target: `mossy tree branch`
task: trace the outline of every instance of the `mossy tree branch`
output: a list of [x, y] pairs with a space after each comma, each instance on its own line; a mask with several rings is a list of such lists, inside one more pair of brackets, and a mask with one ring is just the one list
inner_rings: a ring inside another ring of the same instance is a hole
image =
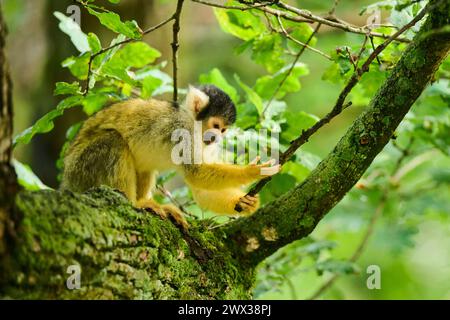
[[261, 209], [254, 215], [234, 222], [228, 226], [227, 231], [229, 244], [237, 251], [243, 261], [255, 265], [288, 243], [304, 237], [310, 233], [327, 212], [336, 205], [358, 180], [389, 141], [397, 127], [418, 97], [429, 83], [441, 63], [446, 57], [450, 49], [450, 33], [436, 33], [430, 32], [450, 24], [450, 1], [430, 1], [434, 6], [426, 22], [414, 40], [405, 51], [397, 64], [372, 100], [367, 110], [358, 117], [330, 154], [325, 158], [303, 183]]
[[13, 114], [12, 95], [12, 86], [6, 54], [6, 39], [7, 31], [0, 4], [0, 256], [6, 252], [6, 239], [9, 233], [13, 232], [14, 226], [12, 217], [13, 199], [18, 190], [18, 186], [16, 180], [16, 176], [11, 164], [12, 144], [12, 118]]
[[[16, 198], [16, 207], [23, 215], [14, 245], [0, 264], [0, 297], [27, 299], [198, 299], [247, 299], [251, 297], [253, 270], [243, 268], [223, 243], [220, 233], [209, 232], [205, 223], [193, 221], [189, 234], [184, 234], [172, 223], [144, 210], [134, 208], [122, 194], [105, 187], [91, 190], [85, 194], [48, 190], [35, 192], [23, 191]], [[70, 266], [80, 266], [80, 289], [70, 290], [65, 283], [71, 274], [67, 272]]]

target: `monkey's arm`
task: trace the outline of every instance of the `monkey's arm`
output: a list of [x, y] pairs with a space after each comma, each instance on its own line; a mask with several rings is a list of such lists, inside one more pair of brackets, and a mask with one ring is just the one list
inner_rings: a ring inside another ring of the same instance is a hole
[[189, 165], [184, 165], [184, 175], [187, 183], [191, 186], [195, 188], [214, 190], [220, 190], [230, 188], [234, 188], [251, 183], [266, 176], [272, 175], [278, 172], [279, 166], [273, 166], [269, 163], [264, 163], [266, 164], [244, 166], [228, 164], [211, 164]]
[[[255, 197], [247, 196], [245, 192], [238, 188], [233, 188], [218, 190], [208, 190], [195, 188], [191, 188], [194, 199], [199, 206], [203, 209], [212, 211], [219, 214], [232, 215], [244, 215], [253, 213], [259, 206], [259, 199]], [[244, 210], [240, 212], [236, 212], [234, 208], [238, 203]]]

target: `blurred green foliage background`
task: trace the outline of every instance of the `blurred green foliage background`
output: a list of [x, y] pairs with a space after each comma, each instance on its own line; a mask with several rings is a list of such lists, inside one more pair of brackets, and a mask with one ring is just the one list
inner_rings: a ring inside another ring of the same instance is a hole
[[[450, 90], [448, 86], [448, 60], [440, 80], [425, 92], [398, 130], [397, 136], [377, 158], [362, 180], [332, 212], [325, 218], [308, 238], [294, 243], [276, 253], [260, 266], [254, 298], [269, 299], [302, 299], [311, 297], [326, 280], [338, 274], [337, 280], [320, 297], [334, 299], [450, 299], [450, 205], [449, 112]], [[65, 34], [61, 32], [53, 11], [65, 12], [73, 2], [69, 0], [1, 0], [9, 28], [8, 49], [14, 85], [15, 133], [20, 133], [57, 105], [62, 98], [53, 96], [55, 82], [72, 82], [74, 78], [67, 69], [61, 67], [61, 62], [69, 56], [77, 56], [78, 52]], [[253, 61], [251, 52], [236, 53], [242, 41], [222, 30], [211, 8], [187, 2], [183, 13], [179, 57], [180, 82], [182, 87], [198, 83], [201, 74], [207, 81], [210, 71], [217, 68], [235, 88], [240, 88], [234, 77], [235, 73], [245, 83], [250, 85], [267, 73], [266, 69]], [[308, 66], [309, 73], [300, 78], [301, 89], [286, 96], [287, 114], [301, 111], [321, 117], [331, 109], [342, 87], [344, 77], [328, 81], [322, 80], [334, 63], [307, 49], [300, 61]], [[73, 108], [56, 120], [54, 129], [46, 135], [37, 135], [29, 145], [19, 145], [15, 151], [15, 157], [22, 162], [28, 164], [44, 184], [54, 188], [58, 186], [58, 170], [56, 164], [69, 127], [85, 118], [81, 109]], [[329, 152], [358, 114], [367, 106], [369, 99], [381, 83], [385, 75], [375, 70], [354, 92], [351, 98], [354, 105], [316, 134], [303, 148], [299, 158], [308, 159], [314, 165]], [[135, 19], [140, 27], [153, 25], [171, 15], [175, 1], [139, 0], [123, 0], [115, 6], [106, 0], [96, 2], [118, 13], [125, 20]], [[323, 27], [317, 36], [316, 48], [328, 54], [334, 54], [338, 46], [359, 47], [365, 37]], [[368, 14], [359, 15], [362, 8], [376, 2], [369, 0], [342, 0], [337, 8], [337, 16], [356, 25], [365, 25]], [[158, 63], [170, 59], [170, 46], [171, 28], [167, 26], [145, 37], [144, 41], [161, 52]], [[95, 18], [82, 9], [81, 26], [82, 31], [96, 33], [104, 46], [113, 39], [114, 33], [100, 25]], [[297, 0], [292, 3], [317, 13], [327, 13], [334, 1]], [[366, 287], [367, 269], [371, 265], [378, 265], [381, 271], [381, 290], [371, 290]], [[270, 194], [290, 187], [302, 179], [291, 172], [287, 172], [299, 180], [281, 179], [263, 194], [263, 198], [270, 199]], [[365, 236], [369, 225], [373, 230], [356, 261], [349, 261]], [[383, 22], [388, 20], [392, 12], [382, 11]], [[161, 69], [171, 75], [170, 63]], [[167, 93], [162, 98], [171, 98]], [[377, 218], [371, 225], [375, 213]]]

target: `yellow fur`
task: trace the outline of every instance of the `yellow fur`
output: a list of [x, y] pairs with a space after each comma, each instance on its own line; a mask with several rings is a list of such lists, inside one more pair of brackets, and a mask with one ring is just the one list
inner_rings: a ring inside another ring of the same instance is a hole
[[[192, 133], [194, 124], [195, 115], [190, 109], [178, 108], [165, 101], [135, 99], [116, 104], [104, 109], [86, 121], [65, 155], [62, 188], [83, 192], [89, 188], [103, 184], [121, 190], [135, 206], [149, 207], [158, 212], [165, 211], [173, 216], [179, 214], [173, 206], [164, 209], [152, 200], [151, 192], [155, 185], [155, 176], [159, 170], [175, 169], [183, 175], [188, 185], [192, 187], [195, 199], [201, 207], [220, 213], [235, 214], [234, 207], [245, 194], [239, 189], [243, 185], [248, 184], [260, 178], [260, 166], [244, 166], [225, 164], [187, 164], [175, 165], [170, 157], [174, 144], [171, 140], [172, 132], [176, 129], [183, 128]], [[244, 214], [255, 210], [252, 203]], [[194, 107], [198, 108], [198, 100]]]

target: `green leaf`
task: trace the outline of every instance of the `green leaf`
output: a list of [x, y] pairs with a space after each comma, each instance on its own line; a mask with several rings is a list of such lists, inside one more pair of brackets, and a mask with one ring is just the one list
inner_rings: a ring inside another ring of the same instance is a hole
[[135, 42], [128, 44], [119, 50], [118, 50], [116, 54], [112, 57], [110, 62], [113, 64], [117, 64], [123, 67], [127, 68], [132, 67], [137, 68], [141, 68], [153, 62], [162, 55], [161, 53], [147, 44], [143, 42]]
[[[414, 247], [415, 243], [415, 237], [419, 231], [417, 226], [397, 221], [393, 221], [390, 223], [386, 223], [381, 229], [380, 227], [379, 235], [377, 235], [377, 239], [379, 243], [383, 243], [391, 249], [393, 253], [398, 254], [405, 249]], [[399, 214], [396, 211], [395, 214]]]
[[266, 186], [261, 193], [261, 197], [264, 204], [279, 197], [290, 190], [295, 187], [297, 181], [296, 178], [286, 173], [280, 173], [275, 175]]
[[176, 176], [177, 172], [172, 170], [173, 171], [168, 171], [158, 176], [157, 181], [157, 185], [165, 186], [163, 185], [168, 182]]
[[120, 0], [107, 0], [111, 3], [116, 4], [120, 3]]
[[54, 126], [54, 119], [62, 115], [66, 109], [71, 108], [77, 105], [80, 105], [83, 98], [82, 96], [70, 96], [60, 102], [56, 108], [45, 115], [41, 118], [32, 126], [28, 128], [19, 134], [15, 137], [13, 142], [14, 146], [18, 144], [28, 144], [35, 134], [44, 133], [51, 131]]
[[259, 17], [248, 11], [227, 10], [216, 8], [214, 8], [214, 13], [217, 19], [222, 30], [239, 38], [246, 41], [254, 38], [266, 30], [266, 28], [264, 24]]
[[[275, 93], [275, 92], [285, 78], [290, 69], [293, 65], [288, 65], [276, 73], [272, 75], [267, 75], [262, 77], [257, 80], [254, 88], [257, 93], [264, 99], [269, 100]], [[292, 71], [288, 76], [281, 87], [279, 89], [275, 97], [275, 98], [280, 99], [284, 97], [287, 93], [300, 91], [301, 87], [301, 84], [298, 78], [309, 74], [309, 70], [305, 64], [301, 63], [296, 63]]]
[[263, 119], [261, 122], [261, 127], [266, 128], [273, 132], [281, 132], [281, 124], [285, 123], [286, 121], [283, 113], [287, 110], [287, 105], [284, 101], [274, 100], [268, 105], [269, 102], [264, 103], [264, 110], [265, 110]]
[[310, 171], [311, 171], [316, 168], [319, 163], [320, 163], [321, 159], [320, 157], [312, 153], [299, 149], [295, 154], [295, 161], [300, 164], [306, 168]]
[[303, 130], [307, 129], [316, 123], [319, 119], [319, 118], [311, 114], [301, 111], [294, 113], [286, 113], [285, 117], [287, 122], [282, 125], [282, 130], [281, 137], [287, 141], [291, 141], [298, 137], [301, 134]]
[[131, 68], [141, 68], [155, 61], [161, 55], [160, 52], [152, 48], [147, 44], [143, 42], [135, 42], [127, 45], [119, 50], [112, 56], [110, 60], [104, 63], [99, 72], [100, 74], [110, 76], [126, 82], [131, 85], [136, 86], [134, 74], [127, 71]]
[[88, 37], [88, 40], [89, 46], [91, 50], [94, 54], [99, 52], [102, 48], [101, 42], [100, 41], [98, 37], [95, 33], [89, 33], [87, 37]]
[[[138, 40], [142, 38], [142, 33], [135, 21], [128, 21], [122, 22], [120, 16], [113, 12], [90, 5], [86, 7], [89, 13], [95, 16], [99, 19], [100, 23], [109, 29], [117, 33], [123, 34], [129, 38]], [[105, 11], [106, 12], [101, 12], [94, 10], [94, 8]]]
[[206, 74], [201, 74], [200, 77], [200, 83], [205, 84], [213, 84], [220, 88], [221, 89], [230, 96], [230, 97], [236, 105], [239, 101], [239, 96], [237, 90], [232, 86], [231, 86], [222, 74], [219, 69], [215, 68]]
[[331, 82], [332, 83], [336, 84], [340, 83], [341, 80], [342, 82], [342, 76], [341, 78], [340, 70], [338, 64], [334, 63], [333, 63], [327, 68], [322, 76], [322, 80]]
[[326, 80], [336, 84], [340, 83], [348, 77], [349, 77], [351, 73], [350, 71], [354, 68], [352, 63], [350, 60], [350, 54], [352, 54], [352, 50], [347, 46], [343, 46], [337, 48], [331, 52], [331, 56], [334, 62], [334, 63], [329, 66], [324, 73], [322, 77], [323, 80]]
[[45, 189], [51, 189], [43, 183], [33, 172], [31, 168], [27, 165], [20, 162], [15, 159], [13, 159], [12, 163], [14, 167], [17, 177], [19, 185], [23, 186], [26, 190], [35, 191]]
[[164, 82], [160, 79], [156, 78], [152, 76], [147, 76], [142, 82], [142, 88], [141, 97], [144, 99], [150, 98], [158, 87], [160, 87], [163, 83]]
[[90, 57], [89, 53], [85, 53], [77, 57], [73, 57], [73, 56], [66, 59], [62, 62], [62, 66], [68, 68], [72, 74], [72, 75], [81, 80], [87, 80], [88, 68]]
[[245, 84], [240, 80], [239, 76], [235, 74], [234, 77], [237, 82], [241, 88], [245, 91], [248, 100], [255, 106], [257, 110], [259, 115], [261, 115], [263, 111], [263, 103], [261, 97], [251, 88]]
[[[313, 33], [313, 28], [309, 24], [303, 23], [298, 23], [290, 21], [285, 21], [285, 25], [291, 29], [290, 36], [295, 39], [303, 43], [306, 43]], [[292, 50], [297, 51], [304, 47], [293, 41], [288, 41], [288, 45]], [[309, 42], [309, 46], [314, 46], [317, 42], [317, 38], [313, 37]]]
[[71, 144], [71, 143], [78, 133], [81, 128], [83, 124], [82, 120], [81, 122], [76, 123], [69, 127], [69, 128], [66, 132], [66, 140], [59, 154], [59, 156], [56, 162], [56, 166], [59, 170], [58, 176], [57, 177], [58, 181], [62, 181], [62, 171], [64, 167], [64, 158], [67, 151]]
[[312, 170], [310, 170], [300, 163], [289, 161], [283, 166], [282, 173], [286, 173], [296, 178], [297, 182], [301, 182], [302, 181], [308, 176], [311, 171]]
[[79, 25], [72, 19], [59, 12], [54, 12], [54, 16], [60, 21], [59, 26], [60, 30], [69, 35], [72, 42], [79, 52], [83, 53], [91, 50], [89, 45], [88, 38], [85, 33], [83, 33]]
[[[115, 46], [115, 47], [102, 54], [98, 55], [92, 62], [92, 72], [91, 76], [89, 80], [89, 89], [93, 89], [97, 81], [97, 78], [101, 78], [102, 74], [101, 69], [116, 53], [120, 48], [120, 46]], [[121, 34], [115, 38], [111, 41], [110, 46], [113, 46], [125, 40], [127, 38]], [[118, 72], [122, 72], [125, 70], [118, 70]], [[129, 81], [133, 81], [130, 78]], [[127, 76], [127, 74], [124, 75]]]
[[240, 128], [245, 129], [252, 127], [254, 127], [258, 122], [259, 117], [258, 116], [258, 112], [253, 104], [249, 103], [241, 103], [237, 105], [236, 106], [238, 116], [235, 125]]
[[81, 88], [79, 82], [76, 81], [70, 84], [65, 82], [58, 82], [56, 83], [56, 87], [54, 91], [54, 95], [76, 95], [81, 94]]
[[333, 241], [324, 240], [322, 241], [318, 241], [310, 243], [300, 247], [299, 250], [302, 253], [310, 255], [311, 254], [317, 254], [324, 250], [330, 250], [336, 247], [337, 243]]
[[[136, 72], [136, 80], [141, 81], [148, 77], [152, 77], [161, 81], [161, 84], [157, 86], [151, 94], [153, 96], [162, 94], [173, 91], [172, 82], [172, 78], [166, 73], [156, 68], [150, 67], [146, 67]], [[164, 62], [162, 66], [164, 66]]]
[[338, 274], [356, 274], [360, 271], [359, 270], [358, 266], [353, 263], [353, 262], [341, 260], [335, 260], [329, 259], [322, 262], [318, 262], [315, 267], [319, 274], [324, 274], [322, 273], [326, 271]]
[[284, 60], [281, 58], [283, 53], [282, 40], [281, 35], [277, 34], [271, 34], [263, 33], [254, 39], [252, 49], [252, 59], [257, 63], [263, 65], [271, 74], [284, 66]]
[[107, 93], [94, 93], [90, 92], [83, 100], [82, 103], [83, 107], [83, 111], [89, 116], [101, 110], [108, 101], [110, 97], [111, 96]]

